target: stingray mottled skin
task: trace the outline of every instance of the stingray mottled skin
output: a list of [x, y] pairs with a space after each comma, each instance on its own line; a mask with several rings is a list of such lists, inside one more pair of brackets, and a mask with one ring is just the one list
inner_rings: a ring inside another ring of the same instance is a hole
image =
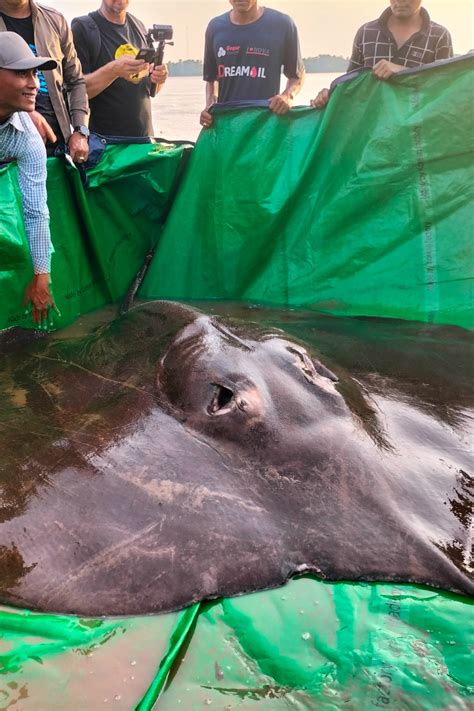
[[273, 312], [250, 312], [260, 325], [211, 317], [184, 305], [156, 301], [138, 307], [87, 337], [41, 342], [2, 357], [0, 376], [0, 601], [36, 610], [85, 615], [124, 615], [172, 611], [199, 600], [276, 587], [298, 572], [310, 571], [329, 580], [397, 581], [425, 584], [463, 594], [473, 594], [471, 559], [472, 492], [470, 488], [472, 399], [467, 387], [473, 346], [464, 331], [392, 326], [392, 335], [385, 324], [312, 317], [287, 317], [286, 333], [269, 327]]

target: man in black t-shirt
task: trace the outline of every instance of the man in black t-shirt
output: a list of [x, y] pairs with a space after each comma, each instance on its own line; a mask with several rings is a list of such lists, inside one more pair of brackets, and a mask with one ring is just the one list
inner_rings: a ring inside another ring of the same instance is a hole
[[99, 10], [83, 17], [75, 18], [72, 22], [72, 29], [77, 52], [83, 68], [91, 110], [90, 127], [93, 132], [108, 136], [140, 137], [153, 136], [150, 94], [150, 83], [155, 83], [159, 92], [168, 76], [166, 65], [155, 67], [135, 58], [138, 50], [146, 46], [146, 29], [142, 22], [126, 11], [130, 0], [103, 0]]
[[[301, 57], [296, 26], [289, 16], [268, 8], [260, 7], [257, 0], [230, 0], [233, 10], [215, 18], [209, 23], [206, 33], [203, 77], [206, 82], [206, 108], [201, 114], [201, 125], [208, 127], [213, 123], [209, 109], [217, 100], [222, 103], [246, 100], [268, 100], [270, 110], [282, 116], [290, 109], [293, 98], [300, 90], [304, 81], [304, 67]], [[288, 79], [286, 89], [280, 94], [281, 68]]]

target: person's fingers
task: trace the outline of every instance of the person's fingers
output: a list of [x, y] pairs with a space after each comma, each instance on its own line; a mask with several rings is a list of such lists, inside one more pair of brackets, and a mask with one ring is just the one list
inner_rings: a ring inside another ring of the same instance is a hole
[[319, 96], [315, 98], [317, 99], [311, 100], [310, 105], [314, 108], [323, 108], [326, 104], [326, 102], [323, 102], [321, 98]]
[[212, 115], [205, 111], [203, 111], [200, 116], [200, 124], [205, 128], [207, 128], [211, 126], [213, 122], [213, 118]]
[[283, 115], [287, 113], [290, 109], [289, 105], [282, 99], [278, 99], [270, 103], [269, 107], [272, 112], [278, 115]]
[[57, 137], [55, 133], [52, 128], [48, 125], [46, 127], [46, 132], [48, 140], [52, 143], [56, 143], [57, 139]]
[[87, 161], [89, 151], [88, 147], [80, 149], [69, 148], [71, 159], [77, 163], [83, 163]]
[[162, 73], [158, 73], [152, 72], [151, 75], [151, 79], [153, 83], [158, 84], [164, 84], [167, 79], [167, 75]]
[[149, 63], [128, 56], [124, 56], [119, 62], [120, 62], [127, 67], [132, 68], [136, 71], [139, 71], [150, 67]]

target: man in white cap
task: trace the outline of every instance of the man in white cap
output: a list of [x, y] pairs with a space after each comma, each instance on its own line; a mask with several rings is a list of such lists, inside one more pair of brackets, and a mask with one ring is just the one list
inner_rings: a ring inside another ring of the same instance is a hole
[[55, 308], [50, 289], [50, 268], [52, 248], [50, 234], [46, 187], [46, 149], [42, 139], [28, 114], [35, 110], [35, 103], [39, 85], [37, 74], [38, 69], [54, 69], [57, 65], [55, 60], [45, 57], [36, 57], [23, 39], [14, 32], [0, 33], [0, 161], [17, 160], [25, 227], [29, 243], [35, 276], [26, 289], [25, 303], [31, 302], [33, 309], [33, 320], [44, 327], [47, 322], [49, 308]]

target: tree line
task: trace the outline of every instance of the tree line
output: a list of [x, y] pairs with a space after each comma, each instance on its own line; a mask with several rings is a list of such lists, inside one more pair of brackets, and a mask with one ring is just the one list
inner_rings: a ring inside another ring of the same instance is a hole
[[[342, 73], [347, 70], [349, 59], [341, 56], [321, 54], [315, 57], [304, 58], [305, 69], [309, 73]], [[177, 62], [169, 62], [168, 67], [170, 76], [202, 76], [203, 65], [201, 60], [180, 60]]]

